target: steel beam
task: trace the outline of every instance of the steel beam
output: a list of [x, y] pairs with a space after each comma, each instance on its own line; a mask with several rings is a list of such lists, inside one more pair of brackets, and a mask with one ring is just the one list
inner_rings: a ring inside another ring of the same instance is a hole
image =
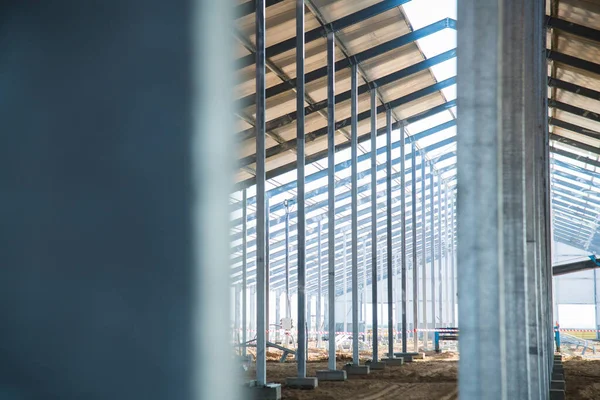
[[[600, 115], [594, 112], [578, 107], [555, 100], [551, 99], [548, 99], [548, 107], [553, 108], [573, 114], [596, 122], [600, 122]], [[565, 122], [555, 119], [553, 119], [555, 126], [564, 127], [565, 129], [574, 130], [569, 127], [566, 127], [571, 125], [577, 128], [576, 132], [583, 129], [574, 124], [569, 124]], [[590, 130], [590, 132], [596, 133], [595, 138], [600, 138], [600, 134], [596, 132]], [[567, 126], [560, 126], [565, 125]]]
[[[249, 1], [235, 6], [233, 14], [234, 18], [238, 19], [254, 13], [258, 3], [254, 0]], [[270, 7], [286, 0], [265, 0], [265, 7]], [[256, 62], [252, 57], [252, 65]]]
[[[437, 92], [442, 89], [456, 84], [456, 78], [452, 77], [391, 101], [385, 104], [380, 105], [377, 109], [377, 113], [385, 112], [388, 109], [392, 109]], [[296, 139], [292, 139], [286, 142], [281, 143], [271, 147], [266, 150], [266, 157], [270, 158], [282, 153], [296, 146]], [[328, 127], [324, 127], [305, 134], [305, 142], [311, 142], [327, 134]], [[238, 164], [240, 168], [249, 166], [256, 162], [256, 155], [250, 155], [239, 159]], [[338, 130], [347, 127], [352, 124], [352, 116], [335, 123], [335, 129]], [[358, 107], [357, 110], [357, 122], [369, 119], [371, 115], [371, 110], [366, 110], [358, 115]]]
[[[450, 109], [456, 106], [456, 101], [452, 100], [418, 114], [414, 115], [403, 120], [402, 123], [409, 124], [432, 116]], [[274, 168], [267, 173], [267, 179], [271, 179], [285, 173], [295, 169], [295, 162], [291, 162], [280, 167]], [[325, 150], [307, 156], [306, 163], [312, 163], [327, 158], [327, 151]], [[256, 179], [253, 177], [244, 181], [238, 182], [235, 186], [235, 190], [242, 190], [256, 184]], [[270, 194], [280, 193], [290, 189], [296, 183], [294, 182], [288, 184], [282, 185], [269, 191]], [[307, 177], [307, 180], [325, 176], [326, 171], [319, 171]], [[348, 141], [338, 145], [334, 148], [338, 151], [346, 149], [350, 147], [350, 143]], [[359, 144], [370, 139], [370, 134], [359, 137]], [[377, 130], [377, 136], [384, 135], [386, 132], [385, 127]], [[393, 125], [393, 129], [399, 129], [401, 123], [396, 121]], [[253, 204], [255, 198], [249, 197], [249, 204]], [[335, 167], [337, 169], [348, 163], [344, 162]], [[361, 157], [365, 156], [367, 157], [370, 155], [361, 155]], [[454, 125], [456, 121], [452, 121]], [[380, 150], [385, 152], [385, 149]]]
[[[426, 70], [431, 67], [442, 63], [456, 57], [456, 48], [427, 59], [405, 68], [364, 84], [358, 87], [358, 94], [361, 95], [379, 87], [393, 83], [422, 71]], [[296, 121], [297, 112], [295, 111], [274, 119], [267, 122], [266, 129], [269, 131], [281, 128]], [[305, 107], [305, 115], [307, 116], [325, 109], [329, 100], [325, 99]], [[255, 137], [255, 129], [253, 127], [237, 133], [236, 138], [240, 141], [251, 139]], [[350, 100], [351, 95], [351, 91], [349, 90], [335, 96], [335, 104], [339, 104], [346, 101]]]
[[600, 74], [600, 64], [595, 63], [576, 57], [572, 56], [556, 51], [547, 49], [546, 52], [546, 57], [551, 60], [572, 67], [596, 74]]
[[548, 86], [555, 88], [561, 89], [572, 93], [586, 97], [591, 99], [600, 101], [600, 92], [574, 84], [570, 82], [563, 81], [552, 77], [548, 77], [547, 82]]
[[[558, 127], [592, 138], [600, 141], [600, 132], [578, 126], [578, 125], [570, 123], [554, 118], [549, 118], [549, 124]], [[586, 110], [581, 110], [584, 111]], [[596, 149], [597, 152], [597, 148]]]
[[352, 213], [351, 234], [352, 241], [351, 245], [352, 253], [352, 328], [353, 336], [352, 340], [353, 356], [353, 361], [354, 365], [359, 365], [359, 350], [358, 309], [358, 255], [357, 251], [358, 241], [358, 225], [357, 221], [358, 207], [358, 181], [357, 177], [358, 171], [358, 121], [357, 117], [358, 113], [358, 100], [357, 85], [358, 77], [357, 64], [353, 64], [351, 68], [351, 89], [352, 93], [351, 106], [351, 158], [352, 162], [351, 169], [351, 188], [352, 194], [351, 199]]
[[[447, 18], [412, 32], [358, 53], [348, 58], [343, 59], [335, 63], [335, 70], [339, 71], [357, 64], [366, 61], [390, 51], [448, 28], [453, 28], [455, 25], [455, 21]], [[270, 98], [293, 89], [297, 86], [295, 78], [288, 82], [284, 82], [268, 88], [266, 92], [266, 99]], [[319, 79], [324, 78], [327, 74], [327, 65], [307, 73], [304, 77], [305, 83], [309, 83]], [[237, 109], [242, 109], [254, 105], [254, 95], [249, 95], [237, 100], [235, 105]]]
[[266, 133], [265, 128], [266, 120], [265, 75], [266, 77], [265, 64], [265, 0], [256, 0], [255, 21], [256, 53], [256, 73], [255, 77], [256, 83], [256, 160], [256, 216], [257, 224], [256, 232], [257, 254], [256, 268], [257, 314], [256, 320], [257, 324], [256, 359], [256, 376], [257, 384], [263, 386], [267, 383], [266, 378], [266, 332], [268, 328], [266, 321], [266, 287], [267, 283], [266, 254], [266, 187], [265, 183], [266, 149]]
[[376, 363], [379, 361], [378, 349], [378, 321], [377, 310], [378, 288], [377, 263], [377, 156], [377, 117], [376, 113], [377, 103], [377, 95], [375, 90], [371, 90], [370, 94], [372, 115], [371, 116], [371, 184], [371, 244], [372, 248], [371, 253], [371, 270], [372, 276], [371, 280], [372, 288], [372, 322], [373, 340], [372, 344], [373, 350], [373, 362]]
[[327, 177], [328, 175], [328, 206], [327, 210], [328, 220], [328, 308], [329, 317], [328, 338], [328, 366], [329, 370], [336, 370], [336, 351], [335, 340], [331, 340], [336, 337], [335, 302], [335, 195], [334, 191], [335, 185], [335, 36], [333, 32], [329, 32], [327, 36], [327, 63], [328, 67], [327, 82], [328, 116], [328, 132], [327, 136], [328, 146], [327, 150], [328, 162]]
[[305, 118], [304, 114], [305, 98], [304, 66], [305, 50], [304, 34], [305, 30], [304, 10], [305, 12], [304, 0], [296, 0], [296, 57], [297, 85], [296, 107], [298, 115], [296, 127], [297, 139], [297, 215], [297, 234], [298, 238], [297, 245], [298, 262], [297, 266], [298, 286], [297, 292], [298, 300], [298, 337], [296, 355], [298, 378], [306, 378], [306, 366], [307, 346], [306, 327], [307, 323], [306, 312], [306, 295], [305, 291], [306, 281], [306, 235], [305, 186]]
[[[595, 167], [600, 167], [600, 161], [576, 154], [566, 150], [557, 148], [553, 146], [550, 148], [550, 152], [570, 159], [580, 161]], [[578, 146], [582, 145], [579, 142], [571, 141], [568, 143], [572, 146], [575, 142]], [[560, 140], [564, 143], [564, 138]]]
[[[336, 32], [348, 27], [356, 24], [406, 3], [411, 0], [385, 0], [383, 1], [331, 22], [326, 26], [313, 29], [304, 33], [304, 40], [306, 44], [326, 36], [330, 32]], [[300, 39], [296, 36], [273, 45], [266, 49], [266, 57], [270, 58], [278, 55], [295, 48], [296, 41]], [[254, 59], [248, 56], [244, 56], [235, 61], [238, 69], [244, 68], [254, 64]], [[250, 7], [243, 4], [236, 7], [236, 15], [241, 15], [245, 12], [248, 13]], [[281, 0], [268, 0], [267, 6], [283, 1]]]
[[577, 24], [573, 22], [567, 21], [557, 18], [550, 16], [546, 16], [546, 24], [547, 28], [554, 28], [573, 35], [600, 43], [600, 31], [589, 27]]
[[387, 230], [386, 235], [387, 285], [388, 321], [388, 358], [394, 358], [394, 352], [393, 345], [394, 341], [393, 326], [393, 277], [392, 256], [392, 156], [391, 152], [392, 146], [392, 121], [391, 110], [386, 110], [386, 126], [387, 130], [386, 141], [386, 223]]

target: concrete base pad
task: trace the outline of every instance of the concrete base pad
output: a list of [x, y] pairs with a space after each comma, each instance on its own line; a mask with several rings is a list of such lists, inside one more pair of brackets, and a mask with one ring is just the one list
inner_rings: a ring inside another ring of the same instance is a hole
[[320, 381], [346, 381], [347, 379], [347, 374], [345, 370], [317, 370], [316, 373], [317, 379]]
[[555, 381], [564, 381], [564, 374], [555, 372], [553, 372], [552, 376], [552, 380]]
[[[395, 358], [391, 359], [387, 358], [381, 360], [387, 364], [385, 365], [392, 366], [400, 366], [404, 364], [405, 360], [404, 358], [400, 357], [399, 358]], [[412, 362], [412, 357], [411, 360]]]
[[369, 366], [364, 365], [358, 365], [348, 364], [344, 366], [344, 370], [345, 370], [348, 376], [355, 375], [367, 375], [371, 372]]
[[318, 385], [318, 379], [315, 377], [291, 377], [286, 379], [286, 386], [291, 388], [302, 389], [315, 389]]
[[384, 370], [386, 367], [386, 363], [384, 362], [368, 362], [365, 364], [369, 366], [370, 370]]
[[415, 356], [419, 354], [417, 353], [394, 353], [395, 358], [396, 357], [403, 358], [405, 363], [407, 363], [412, 362]]
[[556, 380], [552, 380], [551, 383], [550, 387], [551, 389], [564, 390], [562, 391], [566, 390], [566, 385], [564, 380], [560, 381]]
[[552, 400], [565, 400], [566, 398], [565, 391], [563, 390], [551, 389], [550, 391], [550, 395], [549, 399]]
[[281, 400], [281, 384], [276, 384], [270, 383], [263, 386], [257, 386], [256, 383], [251, 383], [250, 386], [245, 387], [248, 394], [246, 398], [254, 400]]

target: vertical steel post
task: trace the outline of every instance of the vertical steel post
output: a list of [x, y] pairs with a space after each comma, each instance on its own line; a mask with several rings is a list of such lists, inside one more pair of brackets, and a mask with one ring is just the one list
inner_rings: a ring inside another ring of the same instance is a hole
[[[430, 184], [430, 205], [431, 209], [430, 216], [430, 255], [431, 263], [430, 267], [431, 279], [430, 285], [431, 289], [431, 296], [432, 324], [431, 328], [435, 330], [436, 326], [436, 304], [435, 281], [436, 283], [435, 274], [435, 220], [434, 218], [435, 214], [434, 191], [434, 183], [433, 164], [431, 165]], [[433, 333], [432, 336], [433, 339]]]
[[442, 181], [441, 173], [438, 177], [437, 191], [438, 193], [438, 212], [437, 217], [438, 221], [438, 279], [439, 301], [439, 311], [440, 327], [444, 327], [443, 312], [443, 301], [444, 297], [443, 286], [443, 278], [442, 274], [443, 264], [442, 250], [443, 246], [442, 215], [442, 189], [441, 185]]
[[285, 281], [286, 303], [286, 317], [291, 318], [290, 290], [289, 287], [289, 276], [290, 272], [289, 267], [289, 254], [290, 250], [289, 241], [289, 229], [290, 225], [289, 214], [290, 213], [289, 206], [289, 201], [285, 199], [285, 207], [286, 211], [285, 222]]
[[448, 188], [446, 183], [444, 186], [444, 282], [445, 288], [444, 303], [446, 326], [451, 326], [450, 303], [450, 278], [449, 269], [450, 259], [449, 261], [450, 254], [449, 231], [449, 217]]
[[343, 299], [344, 303], [343, 305], [344, 315], [343, 322], [344, 334], [348, 333], [347, 318], [348, 311], [347, 308], [347, 253], [346, 244], [347, 240], [347, 236], [345, 230], [343, 233]]
[[418, 342], [417, 338], [418, 322], [418, 271], [417, 248], [417, 210], [416, 206], [417, 200], [416, 192], [417, 188], [416, 177], [416, 172], [417, 168], [416, 163], [416, 143], [413, 139], [412, 144], [412, 152], [411, 156], [412, 160], [411, 178], [412, 184], [411, 201], [412, 211], [411, 215], [412, 229], [412, 256], [413, 278], [413, 351], [418, 352]]
[[402, 322], [401, 327], [402, 331], [401, 335], [402, 343], [402, 352], [407, 353], [407, 263], [407, 251], [406, 234], [407, 230], [406, 223], [406, 174], [405, 129], [404, 123], [401, 123], [400, 132], [400, 164], [401, 186], [400, 190], [401, 226], [401, 282]]
[[335, 36], [333, 32], [328, 32], [327, 37], [327, 68], [328, 72], [327, 79], [328, 145], [328, 320], [329, 324], [328, 329], [328, 367], [331, 371], [336, 369], [336, 357], [335, 338], [336, 334], [335, 307], [335, 191], [334, 193], [335, 185]]
[[378, 362], [378, 325], [377, 310], [378, 288], [377, 265], [377, 145], [376, 141], [377, 137], [377, 99], [376, 92], [373, 88], [370, 93], [371, 107], [371, 248], [371, 252], [372, 258], [371, 262], [372, 284], [372, 305], [373, 353], [373, 363]]
[[458, 198], [458, 280], [460, 327], [459, 391], [462, 399], [528, 399], [528, 337], [514, 328], [526, 326], [525, 313], [526, 286], [525, 281], [524, 173], [523, 164], [525, 155], [523, 151], [524, 123], [523, 116], [524, 98], [523, 93], [524, 25], [532, 22], [523, 20], [525, 0], [463, 0], [458, 3], [458, 46], [460, 53], [458, 60], [458, 79], [461, 89], [458, 94], [458, 107], [461, 111], [458, 121], [458, 183], [461, 192]]
[[425, 155], [423, 151], [421, 154], [421, 230], [421, 240], [422, 278], [421, 276], [422, 284], [422, 313], [423, 319], [422, 323], [423, 331], [423, 341], [424, 347], [426, 350], [428, 337], [427, 326], [427, 275], [426, 242], [426, 170]]
[[266, 185], [266, 173], [265, 169], [266, 159], [266, 115], [265, 56], [265, 0], [256, 0], [255, 25], [256, 49], [256, 172], [256, 234], [257, 258], [256, 262], [257, 300], [257, 308], [256, 375], [257, 385], [266, 385], [266, 332], [267, 328], [265, 316], [266, 306], [266, 265], [265, 261], [266, 251], [266, 237], [265, 233], [266, 227]]
[[386, 112], [386, 216], [387, 214], [386, 223], [387, 227], [386, 234], [387, 271], [388, 317], [388, 358], [394, 358], [394, 350], [393, 346], [394, 338], [393, 332], [394, 328], [393, 323], [393, 278], [392, 255], [392, 138], [392, 128], [391, 109], [387, 109]]
[[265, 291], [265, 322], [267, 331], [266, 332], [266, 340], [269, 341], [270, 333], [270, 200], [268, 192], [265, 196], [266, 211], [265, 222], [265, 235], [266, 239], [265, 244], [265, 274], [266, 278]]
[[275, 342], [279, 344], [279, 340], [281, 328], [281, 313], [280, 309], [281, 291], [277, 290], [275, 292], [276, 297], [275, 298], [275, 326], [276, 324], [275, 331]]
[[358, 213], [358, 181], [357, 177], [358, 151], [357, 145], [358, 141], [358, 81], [357, 64], [353, 63], [351, 69], [351, 184], [352, 198], [351, 202], [352, 224], [352, 249], [352, 316], [353, 338], [352, 342], [353, 346], [353, 363], [359, 366], [358, 317], [358, 255], [357, 251], [358, 239], [358, 225], [357, 221]]
[[245, 344], [247, 341], [247, 331], [248, 327], [247, 320], [247, 193], [245, 188], [242, 192], [242, 345], [242, 354], [245, 358], [247, 354], [247, 349]]
[[305, 98], [305, 84], [304, 71], [305, 43], [304, 0], [296, 0], [296, 60], [297, 122], [296, 126], [297, 132], [297, 188], [298, 244], [297, 248], [298, 258], [298, 264], [297, 268], [298, 278], [298, 337], [296, 358], [298, 365], [298, 378], [306, 377], [306, 308], [305, 285], [306, 276], [305, 253], [306, 238], [305, 193], [305, 116], [304, 112]]
[[239, 344], [240, 342], [240, 305], [241, 301], [240, 296], [242, 288], [240, 284], [236, 284], [234, 287], [234, 330], [233, 335], [234, 339], [234, 343]]
[[450, 267], [451, 271], [450, 276], [451, 286], [450, 284], [451, 302], [451, 322], [453, 327], [457, 327], [456, 320], [456, 299], [457, 295], [456, 291], [455, 282], [456, 277], [455, 272], [455, 254], [454, 250], [455, 242], [455, 206], [454, 195], [452, 195], [451, 206], [451, 219], [450, 230], [451, 228], [450, 251], [451, 260]]
[[367, 258], [366, 243], [366, 239], [364, 236], [362, 239], [362, 250], [363, 258], [362, 256], [363, 274], [363, 287], [361, 299], [361, 316], [360, 321], [364, 323], [364, 328], [365, 340], [366, 342], [366, 322], [367, 298]]
[[322, 301], [322, 262], [321, 258], [322, 254], [321, 249], [321, 238], [322, 224], [321, 220], [318, 221], [317, 242], [317, 259], [318, 277], [317, 281], [318, 285], [317, 292], [316, 317], [317, 344], [318, 349], [321, 347], [321, 340], [322, 334], [320, 333], [321, 329], [322, 317], [322, 307], [321, 309]]

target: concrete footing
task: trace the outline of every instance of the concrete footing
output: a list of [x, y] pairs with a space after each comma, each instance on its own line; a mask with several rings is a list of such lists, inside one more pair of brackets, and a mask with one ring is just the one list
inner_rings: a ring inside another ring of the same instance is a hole
[[319, 370], [321, 371], [316, 371], [316, 375], [318, 380], [321, 381], [346, 381], [347, 379], [347, 374], [345, 370]]
[[[381, 360], [387, 364], [385, 365], [392, 366], [400, 366], [404, 364], [405, 360], [403, 357], [400, 357], [391, 359], [387, 358]], [[412, 358], [411, 356], [411, 360], [412, 362]]]
[[564, 374], [562, 373], [553, 372], [552, 375], [552, 380], [555, 381], [564, 381]]
[[394, 353], [395, 358], [396, 357], [403, 358], [405, 363], [409, 363], [413, 361], [414, 357], [418, 355], [420, 353]]
[[256, 385], [256, 382], [252, 382], [249, 386], [246, 387], [246, 391], [248, 394], [246, 398], [254, 400], [281, 400], [281, 385], [277, 384], [269, 383], [264, 386], [260, 386]]
[[384, 370], [386, 367], [387, 366], [385, 362], [376, 362], [368, 361], [365, 363], [368, 367], [369, 365], [370, 370]]
[[564, 380], [561, 381], [557, 380], [552, 380], [551, 383], [550, 387], [551, 389], [562, 390], [566, 390], [566, 385]]
[[290, 377], [286, 379], [286, 386], [292, 388], [299, 389], [303, 389], [307, 390], [314, 389], [318, 386], [318, 379], [315, 377]]
[[367, 375], [371, 372], [369, 366], [365, 365], [360, 365], [348, 364], [344, 366], [344, 370], [345, 370], [348, 376], [357, 375]]
[[551, 389], [550, 391], [550, 395], [549, 399], [552, 400], [564, 400], [566, 399], [566, 395], [564, 390]]

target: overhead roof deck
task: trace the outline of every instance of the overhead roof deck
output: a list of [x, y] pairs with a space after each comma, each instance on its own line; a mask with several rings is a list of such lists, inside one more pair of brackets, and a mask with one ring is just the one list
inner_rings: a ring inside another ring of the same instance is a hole
[[555, 0], [547, 3], [547, 21], [548, 29], [547, 42], [549, 66], [549, 117], [552, 160], [553, 225], [556, 240], [598, 254], [600, 250], [599, 224], [600, 220], [600, 147], [600, 3], [594, 1], [572, 0]]

